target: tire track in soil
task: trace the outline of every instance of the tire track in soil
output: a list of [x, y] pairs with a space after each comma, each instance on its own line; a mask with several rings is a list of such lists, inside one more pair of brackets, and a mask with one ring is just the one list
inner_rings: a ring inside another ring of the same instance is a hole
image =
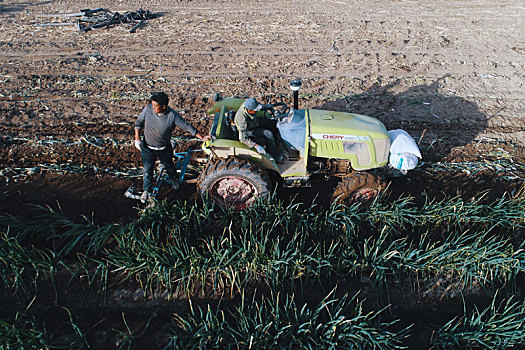
[[[74, 141], [85, 135], [131, 142], [133, 121], [151, 90], [166, 90], [172, 99], [172, 107], [183, 110], [187, 118], [202, 130], [208, 130], [212, 120], [203, 117], [213, 93], [219, 91], [224, 95], [272, 97], [287, 92], [288, 81], [295, 76], [304, 78], [301, 107], [316, 107], [372, 115], [385, 123], [389, 129], [401, 127], [418, 139], [427, 128], [422, 145], [425, 161], [484, 161], [487, 154], [504, 150], [517, 162], [525, 165], [524, 70], [525, 66], [524, 7], [514, 1], [479, 0], [466, 2], [420, 0], [392, 1], [376, 0], [364, 2], [355, 0], [299, 1], [196, 1], [169, 3], [158, 1], [131, 1], [111, 5], [111, 11], [135, 10], [141, 7], [165, 13], [131, 36], [123, 26], [81, 34], [72, 27], [35, 27], [36, 23], [59, 22], [64, 18], [38, 17], [44, 14], [77, 12], [79, 4], [73, 0], [31, 3], [5, 0], [0, 6], [0, 105], [0, 168], [30, 166], [43, 163], [124, 167], [140, 166], [140, 157], [131, 146], [102, 149], [88, 145], [57, 146], [52, 149], [31, 147], [26, 144], [8, 141], [6, 137], [39, 138], [51, 137]], [[79, 221], [93, 212], [95, 222], [129, 222], [137, 216], [137, 203], [122, 196], [131, 180], [93, 173], [60, 175], [43, 171], [16, 181], [0, 180], [0, 211], [24, 217], [32, 216], [31, 203], [61, 208], [67, 216]], [[518, 189], [523, 182], [505, 180], [492, 171], [484, 171], [472, 176], [464, 172], [429, 172], [422, 168], [394, 181], [391, 186], [393, 195], [413, 195], [418, 202], [430, 198], [458, 195], [470, 196], [487, 190], [487, 200]], [[462, 308], [460, 304], [440, 301], [439, 307], [411, 300], [394, 311], [406, 321], [425, 322]], [[96, 331], [108, 345], [113, 340], [105, 330], [120, 328], [122, 306], [128, 299], [123, 298], [110, 308], [94, 303], [91, 310], [111, 314], [103, 329]], [[195, 185], [185, 184], [179, 192], [164, 191], [161, 195], [170, 200], [195, 198]], [[137, 325], [144, 321], [142, 304], [130, 299], [125, 312], [139, 312]], [[425, 348], [429, 330], [425, 329], [419, 339], [411, 339], [413, 348]], [[313, 201], [316, 193], [299, 189], [298, 198], [307, 203]], [[108, 6], [106, 2], [94, 0], [85, 6], [92, 8]], [[279, 190], [280, 198], [292, 198], [297, 192]], [[162, 319], [170, 319], [171, 313], [167, 312]], [[159, 328], [166, 324], [158, 320]]]
[[[250, 1], [240, 3], [191, 1], [168, 4], [157, 1], [132, 1], [114, 6], [111, 11], [123, 11], [146, 6], [152, 11], [162, 12], [164, 16], [148, 22], [147, 26], [133, 35], [123, 26], [81, 34], [72, 27], [38, 27], [34, 25], [65, 20], [41, 15], [76, 12], [77, 4], [70, 0], [58, 3], [6, 4], [1, 15], [0, 29], [5, 39], [0, 44], [0, 82], [0, 132], [5, 136], [78, 138], [84, 135], [113, 138], [120, 141], [131, 139], [133, 121], [151, 90], [165, 90], [172, 98], [172, 106], [185, 111], [185, 117], [203, 130], [209, 129], [211, 119], [202, 117], [213, 93], [220, 90], [224, 95], [268, 97], [287, 92], [288, 81], [297, 75], [305, 80], [301, 105], [354, 112], [378, 117], [389, 128], [403, 127], [418, 139], [427, 128], [424, 141], [432, 145], [423, 156], [436, 161], [444, 159], [453, 160], [449, 155], [452, 150], [486, 139], [502, 140], [516, 145], [510, 152], [517, 161], [524, 159], [525, 127], [522, 102], [524, 79], [524, 10], [513, 1], [472, 1], [467, 3], [434, 1], [361, 2], [357, 1], [291, 2], [267, 1], [264, 5]], [[101, 155], [88, 149], [73, 150], [63, 149], [55, 161], [70, 159], [72, 163], [100, 163]], [[29, 157], [22, 155], [25, 150], [2, 144], [2, 152], [7, 158], [4, 164], [23, 166]], [[103, 161], [124, 165], [137, 158], [121, 150]], [[477, 159], [478, 155], [472, 152], [469, 159]], [[36, 157], [31, 164], [42, 161]]]

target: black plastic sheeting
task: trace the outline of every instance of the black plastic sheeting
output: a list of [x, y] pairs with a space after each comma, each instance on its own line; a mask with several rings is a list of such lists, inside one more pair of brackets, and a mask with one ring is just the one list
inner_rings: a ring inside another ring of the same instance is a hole
[[98, 28], [109, 28], [117, 25], [124, 24], [131, 26], [130, 33], [133, 33], [144, 25], [145, 21], [160, 17], [162, 13], [153, 13], [147, 10], [140, 9], [136, 11], [129, 11], [122, 14], [118, 12], [112, 12], [106, 9], [100, 8], [95, 9], [84, 9], [80, 10], [84, 16], [78, 20], [78, 24], [80, 31], [85, 32]]

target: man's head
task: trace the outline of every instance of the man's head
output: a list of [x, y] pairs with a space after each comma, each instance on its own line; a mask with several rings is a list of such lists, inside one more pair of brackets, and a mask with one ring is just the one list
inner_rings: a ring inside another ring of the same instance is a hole
[[151, 96], [150, 101], [152, 105], [153, 111], [158, 114], [164, 112], [167, 108], [169, 101], [169, 99], [167, 95], [163, 92], [153, 92]]
[[257, 102], [255, 98], [250, 98], [245, 101], [244, 105], [248, 113], [253, 115], [254, 114], [262, 109], [262, 105]]

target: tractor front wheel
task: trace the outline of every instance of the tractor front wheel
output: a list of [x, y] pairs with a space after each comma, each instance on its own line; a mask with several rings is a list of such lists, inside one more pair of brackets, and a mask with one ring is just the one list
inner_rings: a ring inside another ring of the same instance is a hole
[[242, 210], [251, 206], [257, 198], [264, 198], [269, 196], [270, 179], [264, 170], [254, 163], [246, 160], [234, 158], [216, 160], [210, 163], [200, 176], [198, 183], [198, 191], [203, 200], [210, 200], [220, 207], [225, 208], [231, 208], [234, 210]]
[[378, 176], [369, 173], [361, 172], [356, 172], [347, 177], [343, 178], [338, 184], [334, 190], [332, 196], [332, 201], [339, 203], [350, 204], [355, 203], [370, 204], [380, 193], [386, 187], [384, 181]]

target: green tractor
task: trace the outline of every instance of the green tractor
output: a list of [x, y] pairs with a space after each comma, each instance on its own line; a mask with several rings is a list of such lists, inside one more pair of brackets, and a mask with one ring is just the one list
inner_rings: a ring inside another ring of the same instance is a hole
[[319, 175], [339, 177], [339, 181], [331, 193], [332, 199], [341, 202], [367, 202], [376, 197], [385, 186], [381, 177], [366, 171], [382, 167], [388, 163], [390, 150], [390, 136], [384, 125], [378, 119], [358, 114], [322, 110], [298, 108], [298, 91], [301, 86], [301, 80], [293, 80], [289, 87], [294, 91], [294, 108], [290, 109], [282, 102], [275, 104], [278, 111], [258, 111], [256, 116], [273, 118], [286, 150], [286, 160], [278, 164], [270, 156], [261, 154], [239, 141], [233, 123], [234, 115], [245, 99], [235, 98], [222, 98], [216, 94], [215, 103], [208, 113], [214, 115], [214, 121], [211, 133], [213, 140], [203, 143], [203, 149], [209, 156], [209, 163], [198, 179], [198, 190], [203, 199], [207, 198], [219, 206], [242, 210], [250, 206], [256, 199], [269, 196], [274, 181], [279, 181], [283, 187], [311, 187], [311, 177]]

